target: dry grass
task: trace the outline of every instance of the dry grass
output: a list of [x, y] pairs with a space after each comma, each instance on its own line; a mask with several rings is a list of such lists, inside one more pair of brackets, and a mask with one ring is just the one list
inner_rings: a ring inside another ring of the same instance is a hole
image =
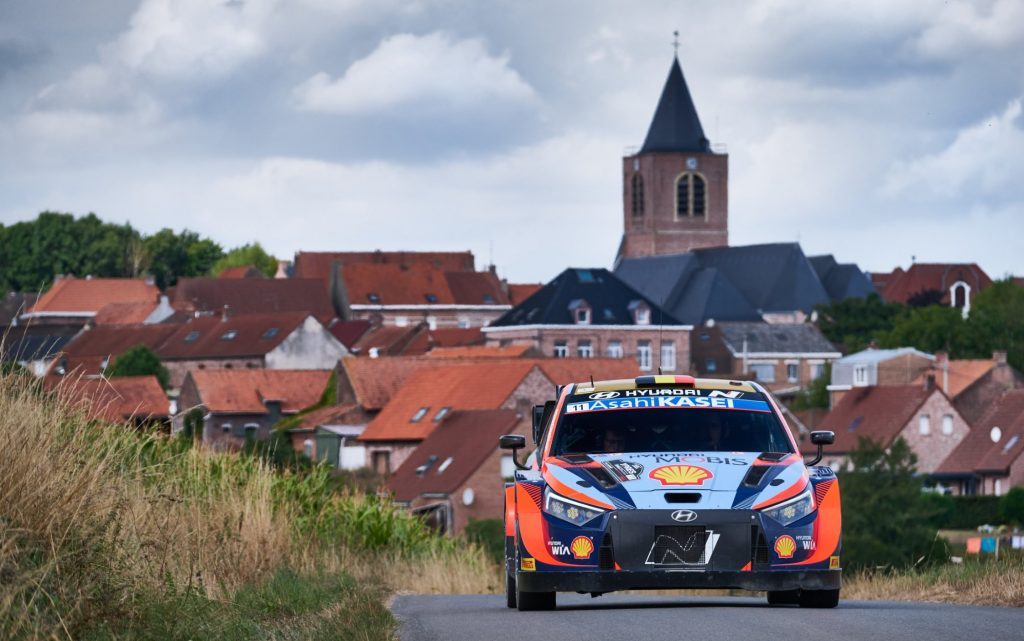
[[951, 564], [917, 570], [906, 570], [857, 575], [844, 579], [843, 596], [849, 599], [863, 599], [934, 602], [1013, 607], [1024, 607], [1024, 560], [1018, 556], [997, 561], [989, 560], [982, 562], [971, 560], [963, 564]]
[[[428, 592], [473, 592], [490, 590], [482, 552], [437, 544], [430, 554], [413, 555], [382, 551], [369, 555], [350, 552], [343, 533], [334, 534], [334, 520], [314, 532], [304, 497], [281, 499], [282, 477], [256, 460], [195, 449], [174, 449], [166, 440], [142, 438], [126, 427], [90, 423], [81, 409], [43, 393], [26, 376], [0, 374], [0, 639], [71, 639], [90, 629], [142, 613], [152, 603], [197, 594], [207, 603], [229, 603], [244, 588], [266, 584], [283, 569], [312, 576], [344, 572], [364, 581], [379, 606], [379, 588], [392, 586]], [[386, 519], [396, 520], [387, 510], [350, 500], [345, 509], [384, 512]], [[387, 623], [380, 624], [380, 639], [390, 635]], [[297, 493], [312, 491], [296, 483]]]

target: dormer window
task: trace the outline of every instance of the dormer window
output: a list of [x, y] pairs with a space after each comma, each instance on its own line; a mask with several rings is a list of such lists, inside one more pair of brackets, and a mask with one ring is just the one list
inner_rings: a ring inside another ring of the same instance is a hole
[[379, 294], [374, 292], [367, 293], [367, 298], [370, 303], [376, 304], [380, 303], [381, 299]]
[[582, 325], [591, 324], [591, 309], [588, 303], [582, 299], [577, 299], [570, 302], [569, 309], [572, 315], [573, 320], [575, 324]]
[[649, 305], [644, 300], [634, 300], [629, 304], [628, 308], [633, 318], [634, 323], [638, 325], [650, 325], [650, 314], [651, 310]]

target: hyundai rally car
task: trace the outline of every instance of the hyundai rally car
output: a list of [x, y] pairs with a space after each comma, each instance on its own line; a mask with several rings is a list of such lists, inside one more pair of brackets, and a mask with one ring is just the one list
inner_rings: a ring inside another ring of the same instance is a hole
[[517, 435], [501, 436], [501, 447], [512, 450], [518, 470], [505, 488], [506, 588], [508, 606], [525, 610], [554, 608], [557, 591], [599, 594], [624, 589], [737, 588], [767, 592], [769, 604], [798, 604], [804, 607], [836, 607], [841, 585], [840, 551], [841, 525], [839, 485], [831, 468], [814, 465], [821, 459], [821, 446], [835, 440], [831, 432], [812, 432], [819, 456], [806, 464], [774, 400], [756, 383], [658, 375], [622, 380], [571, 384], [561, 388], [558, 399], [533, 409], [535, 450], [523, 464], [515, 457], [527, 439]]

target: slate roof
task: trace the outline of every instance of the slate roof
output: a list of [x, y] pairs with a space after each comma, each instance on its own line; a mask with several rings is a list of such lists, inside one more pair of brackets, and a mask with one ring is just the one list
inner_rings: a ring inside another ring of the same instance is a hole
[[934, 356], [911, 347], [901, 347], [903, 348], [879, 349], [871, 348], [845, 356], [835, 362], [838, 364], [877, 364], [907, 354], [915, 354], [921, 357], [934, 360]]
[[828, 354], [835, 358], [841, 357], [840, 353], [821, 333], [815, 326], [809, 323], [791, 324], [774, 324], [751, 322], [742, 323], [722, 323], [718, 325], [727, 348], [735, 355], [743, 353], [745, 340], [747, 353], [755, 353]]
[[963, 281], [970, 285], [973, 295], [992, 284], [991, 278], [976, 264], [943, 264], [915, 263], [906, 270], [898, 267], [889, 274], [873, 274], [879, 293], [884, 300], [891, 302], [907, 303], [916, 295], [929, 291], [938, 291], [942, 293], [941, 304], [950, 304], [949, 289], [956, 281]]
[[314, 279], [223, 278], [184, 278], [178, 280], [176, 285], [168, 290], [171, 304], [176, 308], [220, 313], [227, 304], [232, 314], [252, 314], [276, 312], [305, 312], [325, 323], [335, 315], [327, 290], [322, 281]]
[[[937, 469], [936, 474], [962, 475], [983, 472], [1006, 474], [1010, 466], [1024, 451], [1024, 389], [1006, 391], [974, 424], [963, 440]], [[1000, 428], [1000, 437], [998, 441], [992, 441], [992, 430], [995, 426]]]
[[68, 314], [86, 316], [96, 314], [101, 308], [110, 303], [129, 302], [157, 302], [159, 291], [155, 285], [139, 279], [119, 278], [88, 278], [82, 279], [70, 277], [58, 277], [47, 292], [40, 296], [24, 315], [25, 317]]
[[681, 68], [678, 59], [674, 58], [651, 124], [640, 153], [657, 152], [710, 152], [710, 144], [705, 135]]
[[475, 271], [475, 259], [471, 251], [455, 252], [378, 251], [369, 252], [297, 252], [295, 256], [294, 271], [295, 278], [315, 278], [326, 282], [330, 280], [333, 267], [339, 264], [346, 265], [363, 264], [424, 265], [447, 271]]
[[18, 317], [33, 305], [38, 298], [38, 294], [30, 293], [8, 292], [0, 300], [0, 328], [6, 327], [17, 323]]
[[[711, 319], [718, 321], [758, 321], [764, 313], [802, 311], [809, 314], [816, 305], [829, 303], [842, 298], [834, 298], [820, 278], [819, 273], [797, 243], [775, 243], [769, 244], [701, 249], [680, 254], [645, 257], [623, 257], [614, 268], [617, 276], [652, 300], [664, 302], [664, 310], [684, 323], [697, 325]], [[853, 271], [844, 267], [833, 283], [833, 292], [844, 295], [871, 290], [871, 284], [867, 277], [854, 267]], [[828, 261], [818, 260], [819, 268], [824, 269]], [[849, 280], [841, 287], [843, 279]]]
[[40, 325], [36, 326], [30, 324], [4, 328], [0, 334], [0, 359], [4, 362], [19, 362], [41, 360], [45, 360], [55, 356], [63, 350], [68, 343], [72, 341], [81, 328], [80, 326], [60, 326]]
[[154, 375], [131, 377], [103, 378], [79, 378], [65, 380], [56, 390], [61, 399], [74, 403], [80, 403], [91, 418], [115, 422], [133, 419], [165, 419], [171, 414], [168, 398]]
[[918, 409], [933, 394], [942, 394], [941, 390], [935, 389], [927, 390], [921, 385], [877, 386], [856, 388], [846, 393], [829, 413], [820, 422], [821, 429], [834, 430], [836, 437], [835, 444], [828, 449], [832, 453], [847, 453], [855, 448], [859, 437], [865, 437], [885, 447], [891, 443], [911, 420]]
[[265, 401], [280, 401], [282, 414], [295, 413], [316, 404], [326, 388], [332, 371], [325, 370], [223, 369], [191, 370], [187, 376], [192, 378], [202, 404], [207, 410], [220, 414], [266, 414]]
[[651, 308], [650, 325], [678, 325], [682, 324], [669, 313], [663, 313], [657, 304], [606, 269], [600, 268], [569, 268], [525, 300], [492, 323], [491, 327], [526, 325], [576, 325], [570, 306], [577, 301], [585, 301], [591, 309], [590, 325], [635, 325], [630, 305], [637, 301], [643, 301]]
[[873, 293], [877, 293], [870, 279], [854, 264], [839, 264], [832, 254], [809, 257], [812, 266], [826, 290], [830, 298], [834, 301], [840, 301], [849, 298], [865, 298]]
[[425, 439], [388, 480], [387, 486], [394, 494], [395, 501], [408, 502], [425, 493], [438, 493], [449, 494], [457, 490], [496, 450], [498, 439], [501, 435], [514, 432], [516, 426], [521, 419], [514, 410], [465, 410], [453, 412]]

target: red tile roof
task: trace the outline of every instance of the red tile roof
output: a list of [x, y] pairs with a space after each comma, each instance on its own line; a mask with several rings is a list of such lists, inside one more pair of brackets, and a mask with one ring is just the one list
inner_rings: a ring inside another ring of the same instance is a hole
[[156, 352], [166, 339], [179, 328], [173, 325], [154, 324], [148, 325], [99, 325], [82, 331], [63, 348], [60, 358], [55, 359], [48, 376], [52, 378], [60, 378], [57, 368], [63, 366], [68, 377], [76, 374], [88, 376], [101, 374], [104, 360], [114, 361], [116, 357], [131, 348], [140, 345], [145, 346]]
[[409, 377], [420, 369], [436, 365], [427, 359], [408, 357], [364, 358], [346, 357], [341, 360], [341, 373], [350, 384], [355, 395], [355, 401], [365, 409], [373, 411], [383, 408]]
[[898, 268], [889, 274], [873, 274], [872, 279], [882, 298], [890, 302], [907, 303], [916, 295], [929, 291], [938, 291], [942, 293], [941, 304], [949, 304], [949, 288], [958, 281], [963, 281], [970, 285], [972, 295], [991, 285], [991, 278], [976, 264], [940, 264], [916, 263], [906, 270]]
[[416, 252], [406, 251], [384, 252], [379, 250], [372, 252], [297, 252], [295, 258], [295, 278], [315, 278], [325, 281], [329, 281], [332, 269], [337, 264], [351, 265], [364, 264], [425, 265], [448, 271], [475, 271], [475, 261], [472, 252]]
[[165, 419], [170, 415], [169, 401], [155, 376], [134, 377], [100, 378], [72, 378], [65, 381], [55, 389], [60, 397], [74, 403], [83, 403], [89, 415], [93, 418], [114, 422], [118, 422], [134, 418], [143, 419]]
[[820, 422], [820, 429], [833, 430], [836, 436], [836, 443], [829, 448], [829, 452], [846, 453], [856, 448], [859, 437], [865, 437], [887, 447], [912, 419], [915, 413], [932, 394], [942, 394], [941, 389], [925, 390], [922, 385], [902, 386], [880, 386], [856, 388], [846, 393], [831, 411]]
[[265, 401], [281, 401], [281, 413], [294, 413], [315, 405], [326, 388], [331, 372], [319, 370], [284, 370], [258, 369], [210, 370], [192, 370], [188, 375], [193, 380], [202, 404], [207, 410], [220, 414], [262, 414], [266, 412]]
[[312, 411], [302, 416], [298, 426], [292, 429], [312, 429], [324, 425], [364, 425], [369, 422], [369, 418], [365, 411], [357, 405], [348, 404], [325, 407]]
[[176, 308], [220, 313], [227, 304], [232, 314], [254, 314], [276, 312], [304, 312], [314, 316], [323, 323], [327, 323], [335, 315], [327, 289], [322, 281], [314, 279], [225, 278], [184, 278], [178, 280], [176, 285], [168, 290], [171, 304]]
[[[972, 427], [966, 437], [936, 470], [936, 474], [972, 474], [976, 472], [1005, 473], [1009, 467], [1024, 451], [1024, 389], [1009, 390], [998, 398]], [[999, 427], [999, 440], [992, 440], [994, 427]]]
[[[406, 382], [368, 426], [359, 439], [365, 441], [420, 441], [432, 432], [437, 424], [434, 419], [442, 408], [447, 407], [451, 410], [474, 410], [499, 409], [535, 366], [528, 358], [504, 362], [482, 361], [458, 363], [441, 363], [432, 360], [432, 367], [419, 370], [407, 378]], [[421, 408], [428, 409], [417, 422], [412, 420]]]
[[535, 348], [530, 345], [517, 345], [498, 347], [491, 347], [480, 345], [472, 346], [448, 347], [436, 347], [424, 355], [428, 358], [437, 359], [497, 358], [507, 359], [534, 356]]
[[344, 265], [340, 272], [349, 303], [355, 305], [509, 305], [508, 299], [496, 275], [490, 272], [452, 272], [421, 264], [404, 265], [396, 264], [358, 264]]
[[252, 278], [265, 278], [266, 276], [259, 269], [252, 265], [232, 267], [224, 269], [217, 274], [217, 278], [225, 279]]
[[406, 355], [406, 350], [425, 330], [427, 326], [420, 324], [402, 327], [394, 326], [379, 326], [371, 328], [358, 339], [351, 348], [354, 354], [369, 356], [375, 354], [379, 356], [395, 356]]
[[[387, 482], [397, 501], [407, 502], [425, 493], [453, 493], [497, 450], [498, 436], [513, 432], [521, 419], [514, 410], [469, 410], [454, 412], [442, 421]], [[429, 462], [429, 466], [424, 470], [417, 469]]]
[[496, 274], [490, 271], [481, 272], [446, 272], [445, 277], [454, 300], [457, 304], [476, 305], [487, 304], [510, 305], [509, 298]]
[[101, 308], [97, 313], [94, 319], [95, 325], [115, 325], [142, 324], [157, 307], [157, 301], [148, 302], [126, 302], [110, 303]]
[[511, 305], [516, 306], [523, 302], [530, 296], [541, 289], [545, 285], [542, 283], [531, 284], [508, 284], [508, 297]]
[[370, 329], [371, 325], [370, 321], [366, 320], [353, 320], [345, 321], [337, 320], [329, 325], [328, 329], [332, 335], [350, 350], [362, 336]]
[[634, 378], [642, 374], [636, 361], [631, 359], [620, 359], [598, 358], [591, 359], [577, 358], [541, 358], [534, 361], [555, 386], [588, 381], [592, 378], [596, 381]]
[[249, 314], [230, 316], [226, 321], [219, 315], [203, 316], [173, 327], [175, 331], [158, 347], [158, 354], [164, 360], [193, 360], [215, 358], [258, 357], [272, 351], [303, 323], [310, 316], [305, 312], [287, 312], [283, 313]]
[[72, 277], [63, 277], [56, 280], [47, 292], [42, 295], [28, 311], [26, 315], [51, 315], [72, 314], [79, 315], [94, 314], [110, 303], [155, 303], [159, 294], [158, 288], [154, 285], [138, 279], [94, 278], [79, 279]]

